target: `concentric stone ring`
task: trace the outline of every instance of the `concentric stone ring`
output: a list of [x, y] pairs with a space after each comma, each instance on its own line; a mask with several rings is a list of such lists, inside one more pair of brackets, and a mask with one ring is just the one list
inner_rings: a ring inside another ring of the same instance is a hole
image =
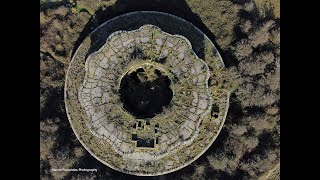
[[[135, 29], [131, 28], [115, 31], [108, 35], [104, 42], [92, 41], [89, 45], [84, 41], [75, 54], [68, 70], [65, 89], [65, 94], [67, 114], [75, 134], [85, 148], [97, 159], [111, 168], [130, 174], [146, 176], [165, 174], [184, 167], [199, 157], [212, 143], [218, 134], [223, 124], [228, 107], [229, 93], [219, 87], [219, 79], [213, 88], [208, 79], [217, 76], [224, 66], [220, 56], [215, 49], [213, 53], [218, 56], [218, 60], [211, 59], [208, 64], [195, 53], [192, 45], [188, 39], [181, 35], [164, 32], [157, 24], [148, 22]], [[174, 16], [156, 12], [137, 12], [155, 16], [166, 16], [183, 23], [188, 23]], [[108, 26], [106, 22], [91, 34], [91, 38], [103, 34], [103, 26]], [[131, 13], [123, 16], [133, 17], [138, 15]], [[210, 71], [210, 65], [216, 69]], [[195, 27], [190, 24], [186, 24], [190, 27]]]

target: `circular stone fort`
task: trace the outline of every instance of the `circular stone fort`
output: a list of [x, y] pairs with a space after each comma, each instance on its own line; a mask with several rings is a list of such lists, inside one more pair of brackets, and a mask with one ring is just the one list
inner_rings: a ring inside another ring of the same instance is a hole
[[210, 39], [192, 24], [178, 17], [164, 13], [149, 11], [140, 11], [122, 15], [105, 22], [93, 31], [79, 46], [72, 59], [67, 72], [65, 87], [65, 101], [68, 118], [74, 132], [81, 143], [91, 155], [104, 164], [116, 170], [129, 174], [144, 176], [152, 176], [164, 174], [183, 168], [197, 159], [210, 147], [218, 135], [224, 123], [228, 109], [229, 93], [224, 87], [225, 80], [220, 75], [225, 67], [220, 55]]

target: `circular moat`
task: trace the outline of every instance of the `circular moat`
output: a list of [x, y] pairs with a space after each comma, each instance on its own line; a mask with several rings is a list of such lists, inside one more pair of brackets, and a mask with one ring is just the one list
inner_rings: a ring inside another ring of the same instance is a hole
[[220, 55], [214, 45], [206, 35], [192, 24], [178, 17], [165, 13], [150, 11], [140, 11], [122, 15], [109, 20], [97, 27], [79, 46], [70, 63], [66, 74], [65, 91], [65, 102], [67, 115], [74, 133], [86, 150], [99, 161], [109, 167], [124, 173], [141, 176], [155, 176], [169, 173], [185, 167], [197, 159], [212, 145], [224, 124], [229, 104], [229, 91], [224, 87], [225, 79], [221, 74], [225, 67]]

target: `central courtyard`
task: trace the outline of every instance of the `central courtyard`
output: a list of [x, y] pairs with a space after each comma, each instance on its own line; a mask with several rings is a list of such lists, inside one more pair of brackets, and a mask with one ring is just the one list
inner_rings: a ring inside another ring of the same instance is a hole
[[163, 108], [168, 106], [172, 99], [173, 93], [170, 87], [171, 81], [165, 73], [151, 65], [146, 64], [142, 67], [136, 69], [126, 73], [124, 77], [122, 78], [119, 91], [120, 99], [123, 104], [125, 109], [133, 115], [138, 118], [151, 118], [158, 114], [162, 112]]

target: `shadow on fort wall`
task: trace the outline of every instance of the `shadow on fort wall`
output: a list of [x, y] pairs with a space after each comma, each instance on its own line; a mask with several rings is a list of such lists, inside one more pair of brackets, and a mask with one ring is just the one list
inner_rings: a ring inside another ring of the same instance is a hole
[[[98, 9], [85, 26], [79, 37], [75, 43], [72, 52], [72, 57], [79, 46], [88, 35], [96, 28], [103, 23], [113, 18], [130, 12], [141, 11], [157, 11], [166, 13], [177, 16], [191, 23], [201, 30], [213, 43], [224, 61], [226, 67], [228, 67], [235, 62], [232, 57], [224, 52], [216, 42], [216, 39], [214, 35], [202, 21], [198, 14], [194, 13], [187, 4], [185, 0], [141, 0], [137, 1], [127, 0], [118, 0], [111, 6], [103, 8], [102, 7]], [[204, 56], [204, 49], [202, 44], [201, 50], [194, 50], [202, 60]], [[195, 42], [192, 42], [192, 38], [185, 34], [181, 34], [188, 38], [194, 47]], [[164, 29], [160, 27], [161, 29], [170, 33], [170, 29]], [[196, 43], [203, 42], [205, 37], [200, 37], [203, 39]], [[136, 26], [139, 27], [143, 24]], [[124, 29], [118, 29], [121, 30], [126, 30]]]

